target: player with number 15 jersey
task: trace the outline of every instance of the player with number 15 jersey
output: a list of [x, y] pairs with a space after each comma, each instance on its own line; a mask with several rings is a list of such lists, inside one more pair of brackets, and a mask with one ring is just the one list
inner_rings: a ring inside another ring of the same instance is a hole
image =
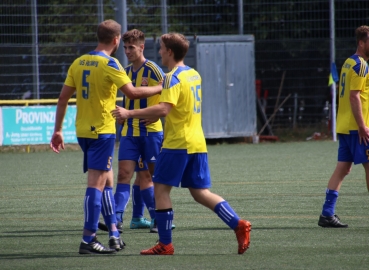
[[[176, 109], [166, 116], [164, 135], [163, 149], [182, 149], [187, 151], [187, 154], [200, 153], [206, 153], [207, 151], [205, 139], [201, 123], [201, 100], [202, 96], [201, 89], [201, 77], [197, 71], [187, 66], [180, 67], [176, 67], [167, 74], [164, 80], [160, 101], [172, 104]], [[191, 109], [193, 113], [188, 113], [189, 109]], [[181, 102], [177, 103], [179, 99]]]

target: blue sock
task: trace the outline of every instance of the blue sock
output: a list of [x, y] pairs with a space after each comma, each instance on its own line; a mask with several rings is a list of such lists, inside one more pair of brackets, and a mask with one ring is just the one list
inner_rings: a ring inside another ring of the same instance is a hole
[[130, 194], [130, 185], [128, 184], [122, 184], [118, 183], [116, 189], [115, 196], [114, 194], [115, 203], [116, 215], [117, 221], [123, 222], [123, 215], [127, 204], [129, 200]]
[[172, 225], [174, 213], [171, 207], [170, 209], [158, 210], [156, 210], [155, 216], [157, 224], [158, 229], [159, 241], [164, 244], [166, 245], [172, 242]]
[[151, 219], [155, 218], [155, 205], [154, 192], [154, 188], [152, 185], [152, 187], [142, 190], [141, 191], [141, 195], [146, 206], [150, 215]]
[[140, 188], [140, 186], [138, 185], [133, 185], [132, 188], [132, 205], [133, 207], [132, 218], [142, 218], [144, 214], [144, 209], [145, 205], [141, 195]]
[[101, 210], [105, 223], [109, 230], [109, 237], [111, 236], [120, 237], [119, 233], [116, 228], [113, 232], [111, 228], [112, 224], [116, 224], [115, 203], [113, 193], [113, 188], [111, 187], [105, 187], [103, 192], [102, 195], [102, 208]]
[[237, 226], [240, 219], [233, 209], [232, 208], [228, 203], [227, 201], [222, 201], [215, 206], [214, 212], [232, 229], [235, 229]]
[[323, 203], [322, 215], [328, 217], [330, 217], [334, 215], [335, 213], [335, 207], [338, 196], [338, 191], [326, 189], [326, 197], [324, 205]]
[[88, 235], [84, 233], [83, 237], [83, 241], [87, 242], [88, 243], [92, 242], [93, 239], [97, 230], [97, 227], [99, 219], [101, 208], [101, 204], [102, 192], [96, 188], [92, 188], [88, 187], [86, 190], [84, 202], [84, 229], [89, 231], [93, 233]]

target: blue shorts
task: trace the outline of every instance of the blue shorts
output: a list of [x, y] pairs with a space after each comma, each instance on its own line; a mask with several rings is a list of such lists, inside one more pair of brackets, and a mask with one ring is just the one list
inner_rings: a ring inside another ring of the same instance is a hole
[[99, 134], [98, 139], [82, 138], [77, 138], [79, 144], [84, 154], [83, 170], [85, 174], [89, 168], [90, 169], [106, 171], [110, 171], [112, 168], [112, 164], [114, 155], [115, 139], [115, 134]]
[[162, 146], [163, 139], [163, 135], [151, 135], [147, 136], [136, 137], [132, 136], [122, 136], [120, 139], [120, 144], [119, 149], [118, 160], [129, 160], [138, 161], [141, 156], [143, 162], [152, 163], [156, 163], [156, 160]]
[[209, 168], [208, 164], [207, 153], [203, 153], [187, 154], [187, 150], [180, 150], [162, 149], [162, 150], [158, 157], [153, 177], [153, 182], [160, 183], [171, 186], [189, 188], [211, 188], [211, 181]]
[[364, 143], [360, 144], [359, 141], [358, 131], [350, 131], [350, 134], [338, 134], [339, 143], [338, 154], [338, 161], [343, 162], [354, 162], [354, 164], [360, 164], [364, 163], [369, 162], [369, 144], [367, 147]]

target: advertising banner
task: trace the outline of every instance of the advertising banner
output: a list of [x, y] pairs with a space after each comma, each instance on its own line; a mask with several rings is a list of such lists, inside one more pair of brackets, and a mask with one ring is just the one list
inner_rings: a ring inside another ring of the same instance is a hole
[[[13, 145], [36, 144], [49, 144], [54, 129], [56, 106], [28, 106], [26, 107], [4, 107], [0, 108], [0, 145]], [[75, 125], [76, 105], [70, 105], [67, 110], [63, 125], [63, 134], [65, 143], [77, 143], [77, 140], [75, 130]]]

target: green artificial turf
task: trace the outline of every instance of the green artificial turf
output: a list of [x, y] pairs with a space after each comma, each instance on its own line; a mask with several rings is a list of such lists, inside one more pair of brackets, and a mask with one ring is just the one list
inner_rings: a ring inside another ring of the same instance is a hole
[[[0, 153], [0, 269], [216, 269], [367, 269], [369, 264], [369, 196], [366, 188], [364, 171], [361, 165], [355, 166], [342, 185], [336, 211], [343, 221], [349, 224], [348, 229], [325, 229], [318, 226], [317, 222], [325, 196], [327, 182], [336, 165], [337, 143], [330, 141], [311, 141], [307, 142], [208, 145], [209, 161], [213, 183], [212, 191], [225, 198], [240, 216], [252, 222], [251, 243], [249, 250], [244, 255], [238, 255], [235, 235], [213, 212], [194, 202], [186, 189], [172, 189], [175, 228], [173, 232], [174, 256], [139, 256], [139, 250], [153, 246], [158, 238], [156, 234], [148, 233], [148, 229], [130, 230], [129, 225], [132, 212], [131, 201], [126, 208], [123, 238], [127, 245], [125, 249], [115, 255], [105, 256], [78, 255], [78, 249], [82, 234], [83, 220], [82, 204], [86, 186], [86, 175], [82, 173], [82, 153], [78, 151], [65, 151], [58, 154], [51, 152], [19, 153]], [[106, 232], [98, 231], [99, 241], [107, 244], [108, 236]], [[117, 161], [115, 156], [114, 171], [117, 172]]]

